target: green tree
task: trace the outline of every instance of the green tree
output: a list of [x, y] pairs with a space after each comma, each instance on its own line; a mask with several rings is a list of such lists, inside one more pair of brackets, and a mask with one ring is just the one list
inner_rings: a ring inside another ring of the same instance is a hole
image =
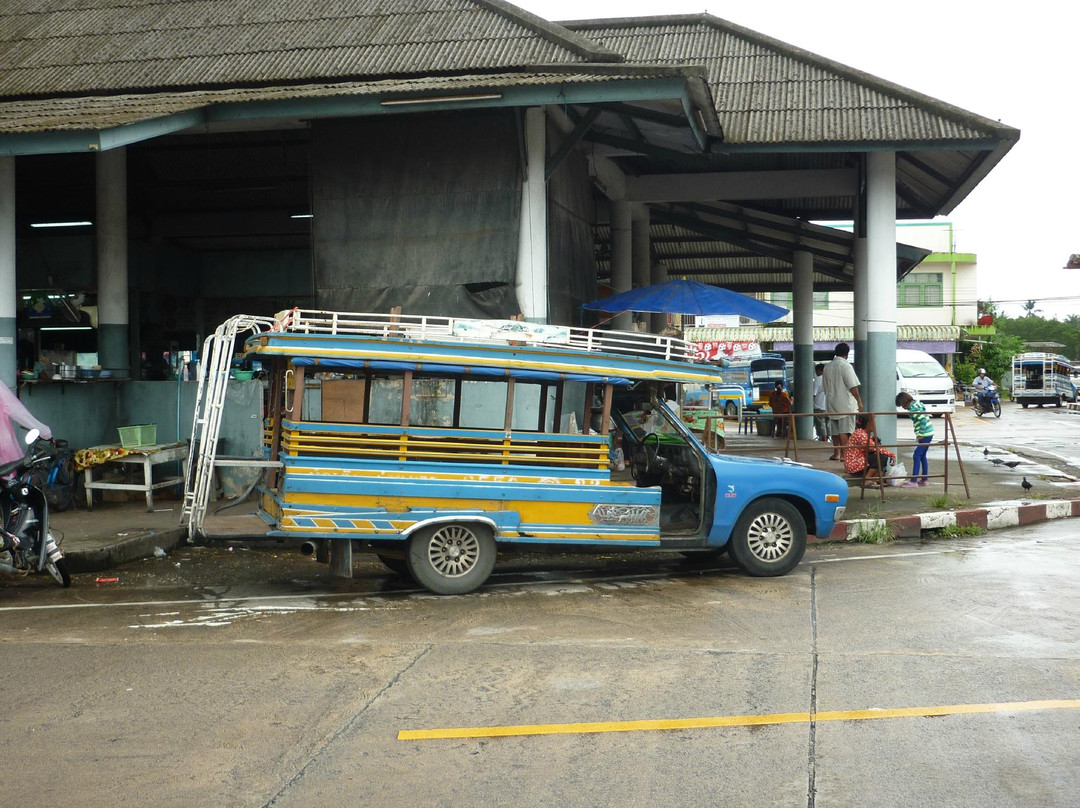
[[1052, 349], [1071, 358], [1080, 359], [1080, 316], [1071, 315], [1063, 321], [1048, 319], [1034, 315], [1027, 315], [1015, 318], [1001, 317], [995, 321], [997, 334], [1006, 334], [1018, 337], [1024, 342], [1054, 342], [1060, 344], [1064, 347]]
[[1012, 358], [1016, 355], [1024, 352], [1024, 341], [1018, 337], [998, 332], [994, 342], [982, 345], [977, 361], [978, 367], [986, 367], [987, 375], [1000, 384], [1002, 380], [1012, 373]]
[[959, 360], [954, 362], [953, 369], [953, 375], [957, 382], [964, 385], [971, 384], [976, 374], [976, 367], [971, 361], [965, 360]]
[[1037, 307], [1037, 301], [1030, 299], [1023, 304], [1023, 308], [1025, 312], [1025, 316], [1029, 317], [1033, 316], [1039, 311]]

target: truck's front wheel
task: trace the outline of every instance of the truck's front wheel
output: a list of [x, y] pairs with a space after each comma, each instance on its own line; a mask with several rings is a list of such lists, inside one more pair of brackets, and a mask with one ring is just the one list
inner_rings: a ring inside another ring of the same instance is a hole
[[804, 556], [807, 540], [807, 529], [804, 521], [797, 509], [785, 500], [769, 497], [757, 501], [748, 506], [737, 522], [729, 544], [729, 552], [741, 569], [750, 575], [759, 577], [783, 575], [793, 569]]
[[485, 582], [493, 569], [497, 554], [496, 545], [491, 529], [484, 525], [465, 523], [448, 523], [423, 528], [411, 537], [406, 558], [410, 574], [420, 585], [437, 594], [463, 594], [473, 591]]

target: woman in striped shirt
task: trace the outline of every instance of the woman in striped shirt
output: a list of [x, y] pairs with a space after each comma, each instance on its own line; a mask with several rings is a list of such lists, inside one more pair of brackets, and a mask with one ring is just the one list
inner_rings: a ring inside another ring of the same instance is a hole
[[903, 483], [903, 487], [929, 486], [927, 454], [929, 445], [932, 441], [934, 430], [930, 417], [926, 412], [925, 407], [906, 392], [900, 392], [895, 399], [897, 406], [906, 410], [911, 414], [917, 445], [913, 454], [913, 467], [911, 479], [907, 482]]

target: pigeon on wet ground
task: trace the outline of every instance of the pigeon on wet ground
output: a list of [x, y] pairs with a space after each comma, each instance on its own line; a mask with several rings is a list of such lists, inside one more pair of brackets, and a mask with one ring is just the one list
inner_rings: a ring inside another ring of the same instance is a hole
[[989, 462], [990, 462], [995, 465], [1000, 465], [1004, 464], [1005, 461], [1004, 461], [999, 458], [991, 458]]
[[988, 456], [989, 455], [989, 451], [988, 447], [985, 447], [983, 451], [984, 456]]
[[1022, 488], [1026, 491], [1028, 491], [1033, 487], [1031, 483], [1027, 480], [1025, 475], [1021, 484]]
[[1021, 461], [1004, 461], [1003, 464], [1012, 469], [1016, 468], [1017, 466], [1021, 464]]

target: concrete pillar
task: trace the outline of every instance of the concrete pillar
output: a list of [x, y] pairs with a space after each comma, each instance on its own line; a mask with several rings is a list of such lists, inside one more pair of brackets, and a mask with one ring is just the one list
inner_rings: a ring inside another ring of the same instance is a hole
[[545, 178], [546, 158], [546, 117], [542, 107], [526, 109], [524, 117], [524, 132], [526, 159], [526, 176], [522, 184], [517, 275], [515, 289], [521, 312], [527, 321], [535, 323], [548, 323], [547, 208], [547, 190]]
[[867, 240], [864, 236], [855, 238], [853, 248], [854, 290], [853, 311], [853, 325], [854, 337], [852, 346], [854, 352], [853, 365], [859, 380], [865, 380], [867, 372], [867, 353], [866, 349], [867, 335], [868, 273]]
[[15, 188], [15, 157], [0, 157], [0, 379], [13, 390], [17, 385], [17, 327], [16, 322], [17, 310], [16, 243], [15, 215], [16, 211]]
[[98, 315], [98, 350], [100, 366], [114, 370], [114, 375], [125, 376], [130, 372], [129, 357], [129, 345], [127, 217], [126, 149], [118, 148], [98, 153], [96, 157], [96, 228]]
[[[613, 293], [628, 291], [632, 288], [632, 249], [631, 204], [625, 201], [612, 200], [611, 207], [611, 282]], [[615, 330], [632, 331], [632, 312], [617, 313], [612, 322]]]
[[[651, 267], [651, 253], [650, 216], [648, 206], [641, 203], [633, 203], [631, 207], [631, 244], [632, 288], [638, 288], [650, 285]], [[641, 317], [651, 326], [651, 315], [642, 313]]]
[[[895, 154], [891, 152], [873, 152], [867, 156], [867, 240], [868, 266], [866, 378], [862, 380], [864, 402], [870, 411], [891, 413], [895, 411], [896, 380], [895, 374], [896, 350], [896, 179]], [[884, 444], [896, 443], [896, 415], [876, 417], [878, 434]]]
[[[651, 265], [650, 285], [654, 285], [667, 282], [669, 280], [667, 267], [662, 263], [658, 261]], [[653, 313], [651, 316], [651, 332], [657, 334], [661, 333], [667, 328], [668, 322], [669, 314], [665, 313]]]
[[813, 439], [813, 384], [815, 379], [813, 352], [813, 256], [809, 251], [798, 250], [793, 253], [793, 316], [794, 410], [801, 415], [805, 414], [811, 416], [796, 418], [797, 436], [802, 439]]

